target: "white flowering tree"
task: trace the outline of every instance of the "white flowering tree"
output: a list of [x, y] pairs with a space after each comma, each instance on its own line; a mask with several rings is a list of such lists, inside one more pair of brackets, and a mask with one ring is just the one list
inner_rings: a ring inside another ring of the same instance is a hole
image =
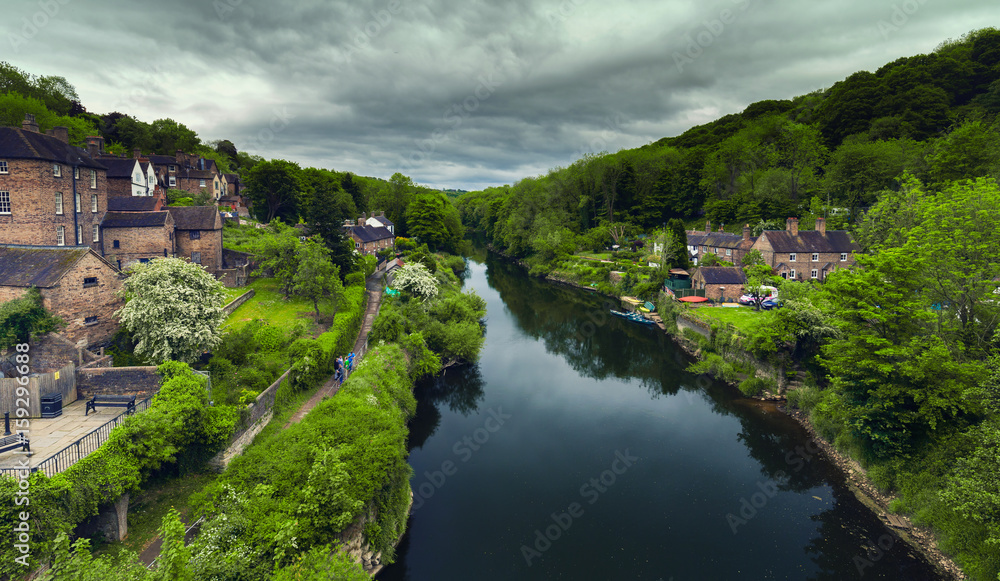
[[175, 258], [165, 258], [132, 267], [117, 294], [128, 302], [115, 314], [136, 341], [135, 354], [158, 364], [170, 360], [192, 362], [203, 352], [217, 345], [221, 338], [221, 326], [225, 318], [222, 308], [225, 294], [223, 285], [199, 265]]
[[420, 263], [412, 262], [406, 264], [396, 272], [392, 285], [402, 291], [407, 291], [426, 300], [437, 296], [438, 292], [438, 286], [432, 274], [427, 270], [426, 266]]

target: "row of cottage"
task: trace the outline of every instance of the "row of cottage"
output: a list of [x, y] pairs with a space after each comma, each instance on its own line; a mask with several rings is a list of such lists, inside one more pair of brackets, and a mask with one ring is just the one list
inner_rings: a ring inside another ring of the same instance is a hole
[[[145, 262], [162, 257], [182, 257], [200, 265], [232, 287], [245, 279], [246, 257], [223, 249], [223, 222], [217, 204], [244, 213], [238, 175], [221, 173], [214, 161], [178, 151], [176, 156], [144, 155], [136, 149], [131, 158], [105, 154], [102, 137], [88, 137], [85, 148], [70, 146], [68, 130], [60, 126], [42, 134], [33, 116], [28, 114], [21, 127], [0, 127], [0, 302], [19, 297], [33, 285], [41, 290], [47, 308], [67, 321], [66, 337], [91, 344], [107, 341], [118, 328], [112, 314], [122, 305], [113, 292], [120, 287], [121, 271], [136, 262]], [[192, 194], [207, 193], [216, 204], [210, 206], [166, 207], [166, 189], [184, 190]]]
[[[825, 218], [816, 218], [815, 230], [799, 230], [799, 219], [787, 218], [785, 230], [765, 230], [758, 236], [751, 236], [751, 228], [746, 224], [741, 235], [712, 231], [711, 222], [707, 222], [705, 232], [687, 231], [687, 245], [691, 260], [695, 265], [707, 255], [712, 254], [725, 261], [740, 265], [744, 257], [753, 250], [759, 251], [764, 261], [783, 279], [800, 281], [807, 280], [822, 281], [836, 269], [853, 267], [856, 263], [855, 254], [861, 250], [849, 232], [842, 230], [827, 230]], [[742, 294], [746, 276], [740, 266], [727, 267], [716, 266], [698, 268], [691, 277], [694, 288], [704, 290], [706, 297], [718, 301], [734, 301]]]

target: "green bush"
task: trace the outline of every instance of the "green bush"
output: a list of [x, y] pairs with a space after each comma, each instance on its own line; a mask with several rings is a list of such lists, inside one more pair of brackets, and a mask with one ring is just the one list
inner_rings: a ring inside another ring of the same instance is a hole
[[764, 378], [756, 377], [750, 377], [740, 382], [739, 387], [740, 391], [745, 395], [749, 397], [754, 397], [760, 395], [766, 391], [776, 391], [776, 385], [774, 382]]
[[265, 325], [256, 330], [253, 336], [254, 342], [261, 351], [270, 352], [280, 351], [285, 346], [286, 338], [284, 331], [278, 327], [269, 325]]
[[347, 275], [344, 280], [344, 287], [355, 286], [364, 286], [365, 282], [365, 278], [364, 273], [360, 272], [352, 272]]
[[787, 395], [788, 404], [794, 408], [801, 409], [808, 412], [812, 410], [822, 398], [822, 392], [819, 388], [813, 387], [802, 387], [789, 391]]
[[737, 371], [733, 364], [729, 363], [721, 356], [715, 353], [706, 353], [702, 361], [695, 362], [688, 367], [688, 371], [694, 373], [705, 373], [728, 382], [736, 381], [737, 375]]

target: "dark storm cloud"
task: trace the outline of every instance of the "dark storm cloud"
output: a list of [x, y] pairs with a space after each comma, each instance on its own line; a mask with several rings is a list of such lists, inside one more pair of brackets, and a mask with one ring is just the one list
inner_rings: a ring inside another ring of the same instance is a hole
[[[20, 39], [4, 59], [33, 73], [66, 76], [94, 112], [123, 111], [149, 121], [168, 116], [189, 125], [205, 140], [226, 138], [252, 153], [386, 178], [398, 170], [429, 186], [475, 188], [507, 182], [569, 164], [584, 153], [638, 146], [741, 109], [755, 100], [788, 98], [827, 87], [856, 70], [876, 68], [899, 57], [932, 50], [940, 41], [997, 22], [996, 2], [981, 0], [919, 0], [836, 3], [794, 2], [790, 0], [641, 1], [607, 4], [591, 0], [514, 1], [402, 0], [264, 2], [260, 0], [189, 0], [149, 2], [50, 0], [59, 10], [45, 15], [45, 2], [24, 2], [8, 8], [0, 33]], [[34, 18], [47, 21], [30, 36], [21, 29]]]

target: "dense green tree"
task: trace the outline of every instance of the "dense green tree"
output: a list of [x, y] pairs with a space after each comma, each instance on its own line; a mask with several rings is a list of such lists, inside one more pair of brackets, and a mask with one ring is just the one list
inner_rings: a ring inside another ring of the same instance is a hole
[[298, 249], [300, 245], [298, 232], [295, 228], [285, 225], [279, 218], [269, 223], [265, 233], [256, 237], [250, 244], [250, 249], [258, 261], [259, 265], [253, 275], [264, 275], [268, 273], [279, 281], [282, 293], [287, 298], [291, 295], [295, 273], [298, 267]]
[[154, 120], [150, 126], [150, 137], [153, 149], [155, 153], [166, 155], [174, 155], [178, 149], [188, 152], [194, 151], [201, 143], [196, 133], [182, 124], [169, 118]]
[[255, 214], [258, 219], [268, 222], [280, 217], [285, 223], [296, 224], [299, 220], [300, 205], [305, 189], [299, 164], [284, 160], [276, 159], [257, 163], [244, 175], [243, 180], [246, 194], [251, 200]]
[[26, 343], [31, 339], [56, 330], [65, 324], [61, 319], [51, 314], [44, 308], [41, 294], [36, 287], [31, 287], [25, 295], [0, 304], [0, 350], [11, 348], [20, 343]]
[[291, 291], [295, 295], [305, 298], [313, 303], [316, 320], [320, 319], [320, 311], [319, 304], [321, 300], [326, 300], [332, 304], [335, 311], [343, 290], [337, 266], [333, 264], [326, 249], [320, 240], [311, 239], [296, 248], [296, 257], [297, 267], [292, 277]]
[[409, 235], [428, 245], [431, 250], [443, 250], [455, 252], [461, 239], [462, 233], [461, 221], [457, 210], [444, 194], [431, 192], [422, 192], [415, 195], [406, 212], [406, 219]]
[[932, 153], [928, 156], [929, 168], [929, 177], [932, 182], [941, 183], [961, 179], [1000, 175], [1000, 136], [997, 132], [997, 127], [988, 127], [979, 120], [965, 122], [947, 135], [937, 140]]

